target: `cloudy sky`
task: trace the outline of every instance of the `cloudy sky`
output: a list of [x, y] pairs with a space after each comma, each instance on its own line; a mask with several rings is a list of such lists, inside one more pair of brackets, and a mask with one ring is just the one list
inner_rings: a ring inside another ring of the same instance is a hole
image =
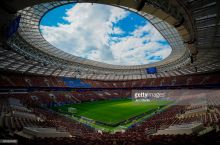
[[119, 65], [136, 65], [153, 63], [164, 59], [171, 53], [171, 49], [168, 43], [154, 27], [144, 18], [132, 12], [115, 7], [98, 4], [93, 4], [85, 3], [83, 4], [68, 4], [55, 9], [47, 13], [42, 19], [40, 27], [41, 32], [44, 38], [56, 47], [68, 53], [85, 58], [110, 64]]

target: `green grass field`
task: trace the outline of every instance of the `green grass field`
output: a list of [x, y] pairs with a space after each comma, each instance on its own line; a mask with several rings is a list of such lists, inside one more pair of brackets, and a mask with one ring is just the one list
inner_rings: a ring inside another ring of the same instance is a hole
[[76, 108], [77, 110], [77, 115], [92, 119], [96, 121], [98, 121], [110, 124], [118, 123], [119, 122], [141, 114], [146, 112], [151, 113], [158, 109], [158, 107], [162, 108], [172, 102], [170, 101], [160, 100], [160, 101], [140, 102], [136, 102], [130, 99], [123, 99], [121, 100], [109, 100], [103, 101], [89, 102], [78, 104], [65, 105], [57, 107], [54, 107], [51, 109], [56, 110], [60, 110], [65, 113], [68, 113], [68, 109], [69, 107]]

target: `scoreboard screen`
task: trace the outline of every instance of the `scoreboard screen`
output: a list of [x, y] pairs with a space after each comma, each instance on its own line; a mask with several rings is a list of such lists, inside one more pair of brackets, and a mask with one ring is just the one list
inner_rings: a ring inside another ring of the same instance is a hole
[[156, 67], [149, 67], [151, 68], [147, 68], [146, 71], [148, 74], [153, 74], [157, 73], [157, 71]]

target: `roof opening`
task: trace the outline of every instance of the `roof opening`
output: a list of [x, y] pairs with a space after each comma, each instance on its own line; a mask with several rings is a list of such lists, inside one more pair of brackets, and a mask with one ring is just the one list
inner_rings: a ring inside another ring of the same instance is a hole
[[44, 38], [55, 47], [73, 55], [92, 60], [115, 65], [140, 65], [152, 63], [160, 61], [170, 55], [172, 49], [169, 44], [153, 25], [146, 19], [135, 12], [112, 6], [100, 4], [80, 3], [73, 3], [71, 4], [67, 4], [53, 9], [45, 14], [40, 23], [40, 30]]

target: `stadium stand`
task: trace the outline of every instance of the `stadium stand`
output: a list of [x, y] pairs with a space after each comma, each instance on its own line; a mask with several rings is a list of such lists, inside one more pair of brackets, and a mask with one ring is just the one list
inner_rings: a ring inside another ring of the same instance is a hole
[[[85, 124], [79, 123], [65, 117], [56, 113], [46, 109], [33, 107], [33, 103], [30, 103], [30, 105], [23, 105], [26, 99], [29, 99], [28, 103], [33, 99], [29, 96], [25, 99], [22, 95], [19, 97], [14, 98], [11, 96], [6, 96], [2, 95], [1, 98], [1, 127], [4, 127], [4, 134], [7, 135], [9, 131], [11, 135], [7, 137], [13, 137], [18, 136], [19, 141], [27, 141], [23, 138], [20, 140], [21, 136], [24, 137], [31, 136], [29, 135], [25, 135], [21, 132], [28, 132], [26, 127], [33, 128], [46, 128], [52, 128], [47, 130], [49, 132], [55, 128], [63, 129], [63, 131], [68, 131], [71, 135], [71, 137], [63, 137], [59, 139], [54, 139], [57, 141], [61, 140], [65, 142], [62, 143], [70, 143], [80, 138], [83, 138], [82, 144], [86, 142], [93, 144], [103, 144], [104, 142], [108, 144], [118, 144], [122, 143], [127, 144], [133, 143], [142, 144], [145, 142], [154, 143], [155, 139], [158, 139], [158, 141], [164, 141], [165, 137], [169, 137], [169, 141], [167, 141], [167, 144], [171, 143], [175, 143], [175, 139], [178, 137], [186, 137], [186, 141], [190, 141], [197, 134], [205, 129], [210, 129], [208, 133], [213, 133], [215, 129], [217, 131], [219, 125], [220, 119], [219, 107], [214, 105], [212, 107], [204, 103], [203, 106], [185, 105], [177, 105], [170, 107], [166, 110], [156, 114], [150, 118], [141, 123], [134, 125], [129, 129], [125, 132], [119, 132], [115, 134], [100, 133]], [[201, 112], [194, 112], [196, 113], [190, 116], [179, 117], [189, 111], [197, 110], [204, 106], [209, 107], [209, 111], [203, 112], [201, 115]], [[47, 138], [43, 138], [35, 135], [35, 140], [41, 140], [38, 142], [48, 142], [49, 140], [55, 143], [55, 141], [50, 139], [53, 135], [48, 133]], [[220, 101], [220, 97], [213, 97], [214, 100], [211, 98], [208, 99], [210, 104], [213, 104], [213, 102]], [[181, 128], [185, 131], [181, 136], [181, 129], [177, 128]], [[169, 133], [164, 131], [171, 130], [170, 128], [174, 129]], [[201, 143], [197, 139], [192, 142]], [[38, 102], [37, 105], [40, 106], [42, 102]], [[182, 128], [189, 128], [187, 131]], [[191, 129], [194, 130], [193, 133], [189, 130]], [[199, 129], [192, 129], [193, 125], [193, 128], [201, 128]], [[146, 139], [146, 134], [149, 136]], [[177, 134], [174, 136], [170, 134]], [[89, 94], [87, 97], [91, 97]], [[67, 102], [65, 99], [63, 101]], [[197, 130], [197, 133], [194, 131]], [[207, 136], [207, 133], [204, 134]], [[20, 98], [21, 100], [17, 99]]]
[[194, 86], [199, 85], [197, 86], [210, 85], [219, 85], [219, 73], [214, 73], [207, 75], [208, 74], [192, 75], [188, 76], [188, 75], [184, 76], [172, 77], [167, 77], [155, 79], [138, 80], [130, 81], [106, 81], [90, 80], [80, 79], [52, 77], [29, 75], [25, 75], [14, 73], [6, 72], [8, 73], [1, 73], [0, 75], [1, 83], [1, 87], [8, 87], [12, 86], [19, 87], [28, 87], [26, 86], [35, 87], [58, 87], [63, 88], [61, 87], [78, 88], [118, 88], [120, 85], [120, 88], [131, 88], [140, 87], [138, 88], [145, 87], [160, 87], [158, 86], [165, 87], [176, 86], [180, 87], [189, 86]]

